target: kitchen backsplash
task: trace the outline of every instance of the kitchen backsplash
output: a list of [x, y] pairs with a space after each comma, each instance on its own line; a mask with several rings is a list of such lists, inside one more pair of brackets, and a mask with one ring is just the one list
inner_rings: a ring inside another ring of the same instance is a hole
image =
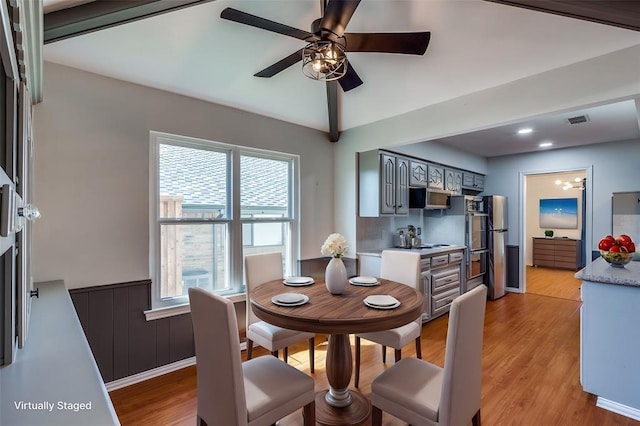
[[[398, 232], [398, 228], [406, 228], [409, 224], [422, 229], [421, 239], [423, 243], [443, 243], [465, 245], [465, 224], [463, 215], [453, 216], [443, 214], [439, 211], [432, 211], [416, 209], [411, 209], [408, 216], [358, 217], [356, 221], [357, 231], [357, 252], [369, 252], [382, 250], [396, 245]], [[355, 256], [355, 251], [348, 256]]]

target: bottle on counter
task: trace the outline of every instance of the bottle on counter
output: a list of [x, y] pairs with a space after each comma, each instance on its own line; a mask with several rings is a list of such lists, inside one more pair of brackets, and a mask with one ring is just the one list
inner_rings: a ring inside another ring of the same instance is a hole
[[398, 242], [397, 246], [401, 248], [405, 248], [407, 244], [407, 242], [403, 230], [399, 230], [398, 238]]

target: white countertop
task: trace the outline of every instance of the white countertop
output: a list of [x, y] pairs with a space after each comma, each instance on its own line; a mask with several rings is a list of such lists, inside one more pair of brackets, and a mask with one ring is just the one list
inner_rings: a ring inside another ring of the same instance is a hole
[[15, 426], [54, 425], [69, 426], [76, 425], [111, 426], [120, 424], [95, 362], [67, 290], [62, 281], [37, 283], [39, 290], [39, 298], [33, 298], [27, 341], [22, 349], [18, 350], [15, 362], [0, 369], [0, 424]]
[[604, 259], [598, 258], [581, 270], [576, 273], [575, 277], [582, 280], [601, 283], [640, 287], [640, 261], [632, 261], [622, 268], [610, 266]]
[[[402, 248], [388, 248], [384, 250], [408, 251], [417, 252], [421, 254], [421, 256], [430, 256], [447, 253], [449, 252], [463, 250], [467, 247], [459, 245], [449, 245], [451, 246], [433, 248], [429, 249], [420, 249], [414, 248], [410, 249]], [[382, 249], [378, 251], [369, 251], [357, 252], [357, 255], [374, 256], [381, 256]]]

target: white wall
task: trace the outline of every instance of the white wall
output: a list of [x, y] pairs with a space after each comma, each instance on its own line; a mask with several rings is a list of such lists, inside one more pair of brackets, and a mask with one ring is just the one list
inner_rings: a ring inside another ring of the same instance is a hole
[[34, 226], [33, 260], [35, 281], [63, 279], [69, 288], [75, 288], [144, 279], [149, 278], [149, 131], [152, 130], [300, 155], [301, 183], [301, 259], [319, 257], [321, 245], [328, 234], [333, 232], [332, 203], [333, 173], [332, 154], [333, 146], [322, 132], [245, 112], [137, 85], [127, 83], [51, 63], [44, 63], [44, 101], [36, 106], [34, 112], [34, 146], [35, 168], [34, 201], [43, 215]]
[[[525, 203], [525, 216], [527, 219], [525, 225], [525, 237], [521, 249], [526, 249], [525, 256], [527, 266], [532, 264], [532, 237], [545, 237], [544, 231], [547, 229], [554, 231], [554, 237], [566, 237], [574, 239], [581, 239], [583, 213], [582, 208], [583, 191], [580, 189], [573, 189], [563, 190], [561, 185], [556, 185], [555, 180], [570, 181], [577, 177], [581, 179], [587, 176], [584, 170], [560, 173], [548, 173], [529, 175], [526, 176]], [[567, 229], [545, 228], [540, 227], [539, 215], [540, 199], [547, 198], [577, 198], [578, 213], [577, 222], [577, 228], [573, 229]]]
[[[568, 110], [640, 96], [640, 81], [637, 71], [640, 60], [640, 45], [596, 58], [567, 66], [427, 107], [422, 109], [343, 132], [334, 152], [334, 161], [336, 174], [335, 203], [336, 231], [344, 233], [349, 241], [356, 241], [356, 152], [383, 147], [391, 147], [432, 140], [451, 135], [464, 133], [514, 122], [530, 117]], [[487, 179], [485, 183], [485, 193], [503, 194], [503, 186], [511, 187], [511, 183], [501, 182], [491, 178], [495, 172], [490, 161], [487, 167]], [[519, 244], [518, 234], [509, 232], [509, 244]], [[449, 160], [433, 158], [434, 162], [453, 163]], [[517, 176], [510, 176], [516, 186]], [[612, 156], [611, 152], [604, 152], [600, 155]], [[551, 151], [550, 157], [555, 156], [557, 151]], [[603, 179], [602, 175], [596, 175], [596, 179]], [[543, 162], [537, 168], [545, 167]]]

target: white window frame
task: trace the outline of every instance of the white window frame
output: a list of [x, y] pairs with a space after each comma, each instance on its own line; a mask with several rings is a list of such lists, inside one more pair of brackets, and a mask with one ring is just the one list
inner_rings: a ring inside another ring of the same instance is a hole
[[[228, 242], [230, 251], [229, 276], [232, 288], [236, 290], [224, 295], [234, 300], [244, 300], [244, 285], [242, 225], [248, 223], [288, 222], [290, 226], [289, 257], [286, 263], [289, 267], [285, 274], [295, 275], [298, 269], [297, 260], [299, 256], [299, 156], [296, 155], [234, 145], [166, 133], [150, 131], [149, 194], [149, 234], [150, 238], [149, 253], [149, 272], [152, 282], [152, 310], [145, 312], [148, 320], [189, 312], [187, 296], [162, 300], [161, 296], [160, 275], [160, 258], [161, 252], [160, 223], [227, 223], [229, 236]], [[169, 144], [188, 148], [201, 149], [229, 153], [228, 166], [230, 170], [228, 177], [227, 193], [228, 211], [224, 219], [159, 219], [159, 148], [160, 144]], [[290, 185], [288, 218], [242, 219], [240, 205], [240, 159], [241, 155], [257, 156], [263, 158], [288, 161], [289, 165], [289, 173]]]

